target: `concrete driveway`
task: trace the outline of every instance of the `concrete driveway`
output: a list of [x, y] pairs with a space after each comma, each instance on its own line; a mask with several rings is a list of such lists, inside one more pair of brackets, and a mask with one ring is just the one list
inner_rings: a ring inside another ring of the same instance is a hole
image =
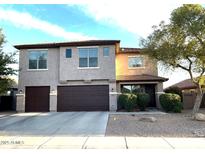
[[105, 134], [108, 118], [108, 112], [50, 112], [48, 113], [23, 113], [9, 114], [0, 117], [0, 136], [56, 136], [85, 136], [83, 137], [90, 136], [104, 136]]

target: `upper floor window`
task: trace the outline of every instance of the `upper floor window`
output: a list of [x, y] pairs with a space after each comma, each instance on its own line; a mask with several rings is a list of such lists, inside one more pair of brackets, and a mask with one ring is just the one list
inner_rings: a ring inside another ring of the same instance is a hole
[[128, 67], [130, 68], [143, 67], [144, 65], [144, 58], [142, 57], [128, 57]]
[[66, 54], [66, 58], [72, 58], [72, 49], [66, 49], [66, 53], [64, 54]]
[[36, 51], [29, 51], [29, 69], [47, 69], [47, 51], [45, 50], [40, 50]]
[[98, 48], [79, 48], [79, 67], [98, 67]]
[[103, 50], [103, 55], [104, 57], [108, 57], [109, 55], [109, 47], [104, 47]]

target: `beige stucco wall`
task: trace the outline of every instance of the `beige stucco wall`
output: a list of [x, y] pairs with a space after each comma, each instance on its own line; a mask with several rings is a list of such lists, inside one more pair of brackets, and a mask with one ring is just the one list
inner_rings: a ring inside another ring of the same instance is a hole
[[[98, 68], [88, 68], [90, 69], [83, 68], [79, 68], [79, 55], [78, 48], [76, 47], [68, 47], [72, 49], [72, 57], [71, 59], [67, 58], [65, 58], [65, 53], [66, 47], [61, 47], [60, 50], [60, 65], [59, 76], [59, 80], [65, 82], [63, 81], [70, 80], [82, 80], [101, 79], [106, 79], [115, 80], [115, 46], [114, 45], [110, 46], [97, 46], [98, 50]], [[104, 57], [103, 54], [103, 47], [109, 47], [110, 49], [110, 53], [109, 57]]]
[[[150, 59], [147, 55], [144, 55], [136, 53], [118, 53], [116, 56], [116, 75], [138, 75], [147, 74], [154, 75], [158, 75], [157, 67], [157, 63], [155, 61]], [[140, 56], [144, 57], [144, 67], [134, 68], [129, 68], [128, 65], [128, 57], [130, 57], [131, 56]]]
[[[47, 62], [48, 70], [28, 70], [28, 66], [29, 61], [28, 56], [28, 50], [23, 50], [19, 51], [19, 91], [21, 90], [23, 95], [25, 95], [25, 86], [50, 86], [50, 111], [57, 111], [57, 86], [60, 85], [68, 86], [71, 85], [99, 85], [103, 84], [109, 85], [110, 92], [116, 92], [116, 86], [115, 79], [116, 81], [115, 72], [115, 45], [111, 46], [99, 46], [98, 59], [99, 68], [89, 69], [78, 69], [79, 64], [78, 49], [77, 47], [72, 47], [72, 59], [65, 58], [65, 51], [66, 47], [58, 48], [54, 48], [48, 49], [48, 57]], [[25, 99], [21, 96], [17, 96], [17, 107], [18, 105], [17, 111], [25, 111]], [[110, 94], [110, 110], [115, 110], [117, 104], [116, 104], [114, 96]], [[103, 47], [110, 47], [110, 53], [109, 57], [103, 57]]]
[[58, 49], [49, 49], [48, 52], [48, 56], [47, 63], [48, 69], [46, 70], [30, 70], [28, 69], [29, 63], [28, 55], [29, 56], [28, 50], [21, 50], [19, 53], [19, 82], [18, 89], [23, 91], [24, 93], [25, 91], [25, 86], [51, 86], [50, 90], [55, 89], [56, 89], [56, 85], [58, 84], [58, 80], [59, 60], [59, 53]]

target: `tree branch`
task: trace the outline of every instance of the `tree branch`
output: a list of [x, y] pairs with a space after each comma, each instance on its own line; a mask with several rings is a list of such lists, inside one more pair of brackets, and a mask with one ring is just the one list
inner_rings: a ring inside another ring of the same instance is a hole
[[188, 71], [189, 71], [189, 69], [179, 64], [177, 64], [177, 67], [181, 67], [180, 68], [185, 70]]
[[202, 71], [200, 75], [201, 78], [205, 72], [205, 68], [203, 66]]

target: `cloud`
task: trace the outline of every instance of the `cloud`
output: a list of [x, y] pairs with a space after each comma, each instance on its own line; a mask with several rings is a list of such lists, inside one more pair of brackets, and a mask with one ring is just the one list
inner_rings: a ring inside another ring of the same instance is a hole
[[90, 37], [82, 34], [80, 33], [71, 32], [67, 31], [63, 28], [55, 24], [50, 23], [44, 20], [39, 19], [35, 17], [28, 13], [15, 11], [16, 10], [8, 10], [0, 8], [0, 21], [6, 21], [10, 22], [16, 26], [19, 26], [25, 28], [32, 29], [36, 29], [53, 36], [63, 38], [67, 40], [79, 40], [94, 39], [94, 37]]
[[118, 26], [116, 27], [122, 28], [130, 32], [138, 35], [144, 37], [148, 36], [152, 31], [152, 27], [153, 25], [157, 25], [163, 20], [166, 22], [168, 22], [172, 10], [180, 6], [184, 3], [190, 3], [190, 0], [181, 0], [180, 2], [177, 0], [170, 0], [162, 1], [156, 0], [152, 1], [148, 0], [139, 1], [133, 0], [104, 0], [100, 1], [92, 0], [69, 0], [69, 4], [67, 5], [75, 5], [80, 6], [83, 11], [89, 16], [90, 16], [96, 20], [96, 21], [111, 25]]

